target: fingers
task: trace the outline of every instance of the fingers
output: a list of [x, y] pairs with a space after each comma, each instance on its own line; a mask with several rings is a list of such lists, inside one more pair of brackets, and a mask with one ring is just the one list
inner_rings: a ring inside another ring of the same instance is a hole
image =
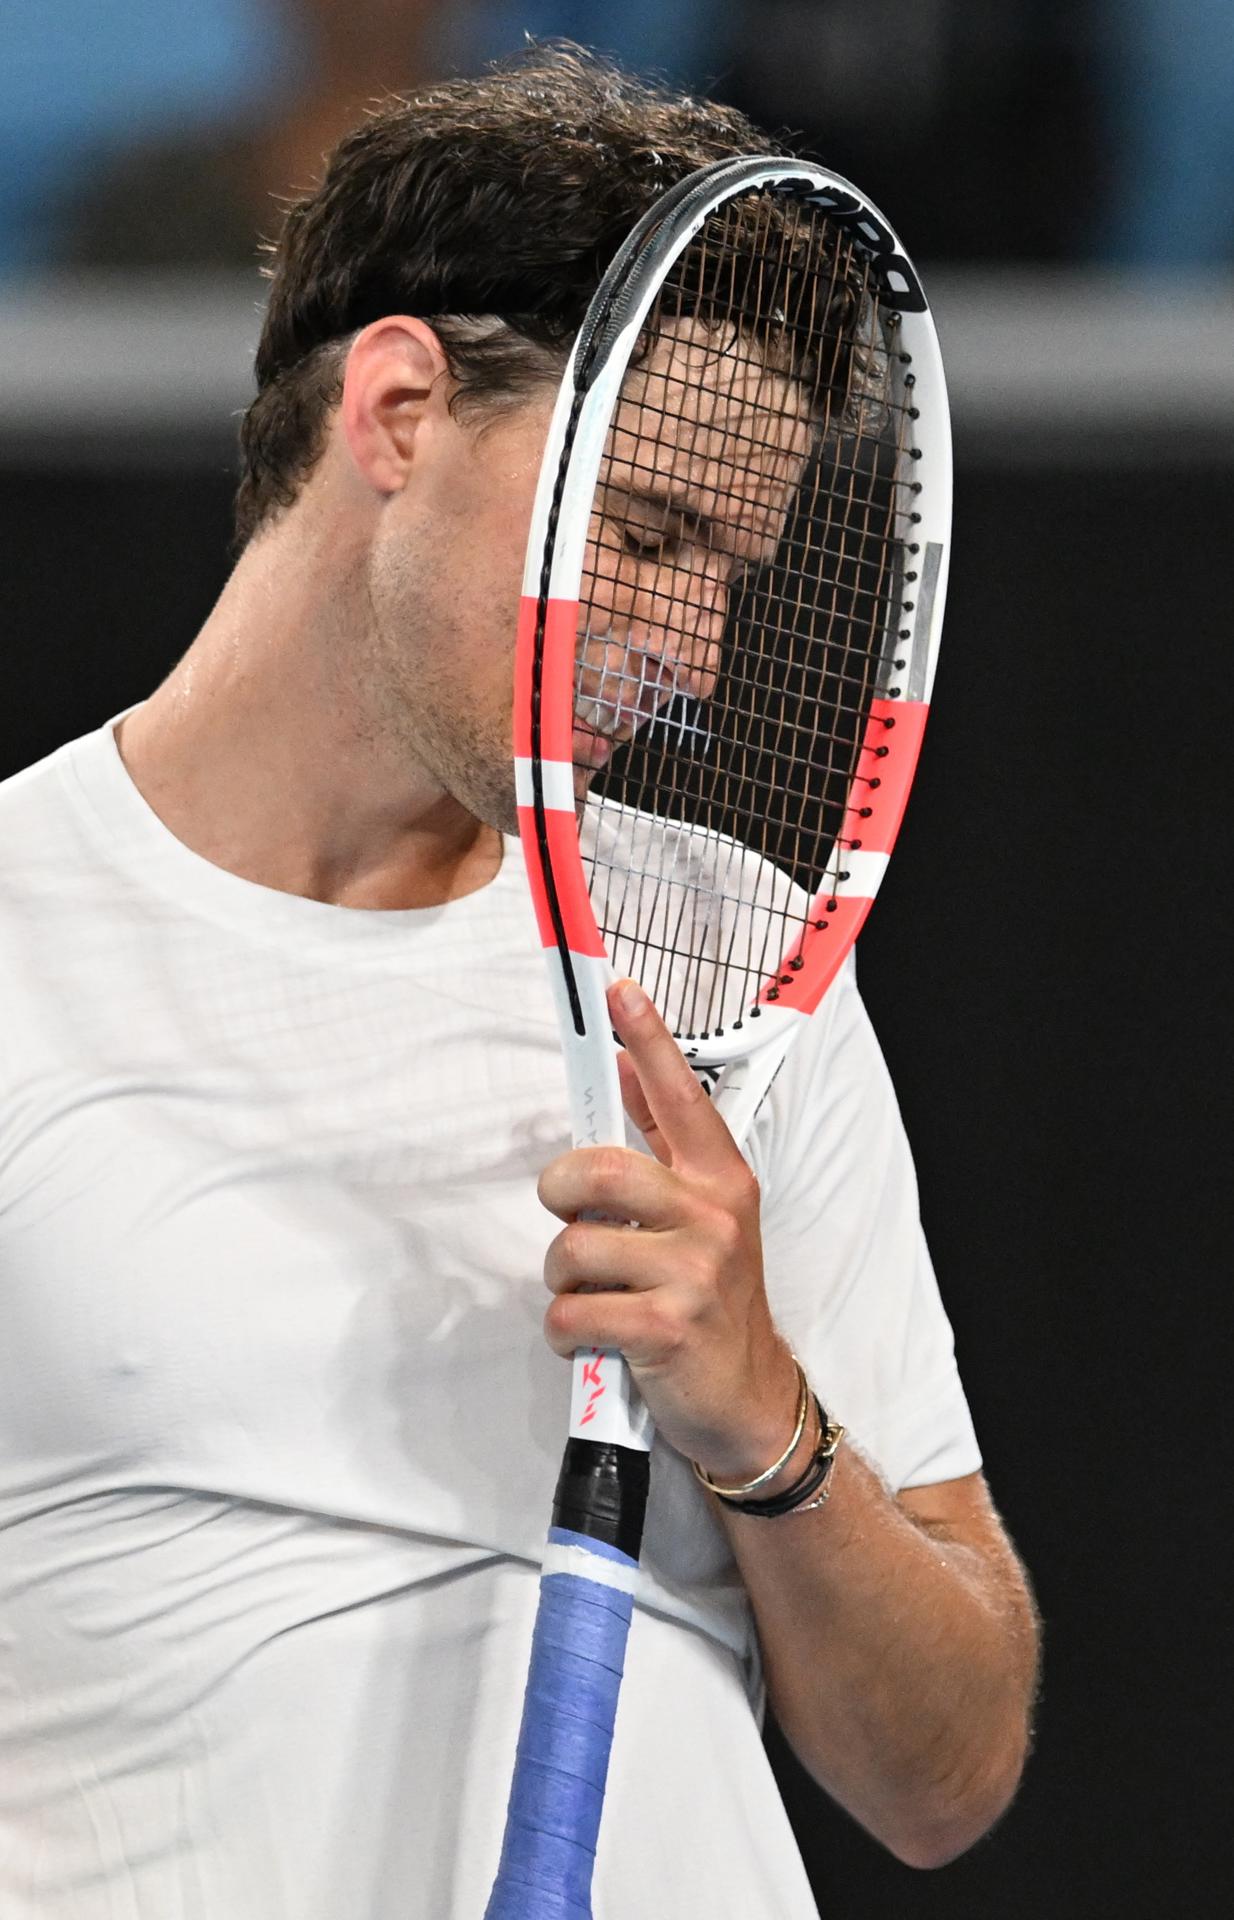
[[621, 1147], [576, 1148], [549, 1163], [540, 1176], [537, 1190], [542, 1204], [561, 1219], [571, 1221], [583, 1214], [601, 1215], [616, 1223], [635, 1221], [651, 1230], [676, 1224], [682, 1211], [682, 1193], [666, 1169], [641, 1153]]
[[545, 1284], [556, 1294], [579, 1289], [644, 1291], [659, 1287], [674, 1277], [674, 1237], [659, 1236], [631, 1227], [595, 1221], [575, 1221], [555, 1237], [546, 1254], [544, 1268]]
[[757, 1180], [654, 1006], [632, 982], [618, 982], [609, 994], [609, 1013], [623, 1048], [617, 1062], [625, 1110], [644, 1136], [654, 1158], [617, 1146], [577, 1149], [554, 1160], [540, 1177], [541, 1202], [566, 1223], [547, 1251], [544, 1280], [554, 1296], [544, 1319], [548, 1345], [562, 1357], [590, 1349], [622, 1352], [659, 1429], [678, 1451], [723, 1460], [726, 1435], [738, 1460], [753, 1457], [766, 1356], [778, 1343], [763, 1285]]
[[[626, 1050], [628, 1066], [619, 1068], [627, 1110], [660, 1161], [689, 1167], [707, 1176], [725, 1174], [744, 1162], [727, 1128], [650, 999], [632, 980], [621, 980], [610, 989], [608, 1003], [616, 1032]], [[630, 1084], [631, 1069], [639, 1091], [636, 1097]], [[630, 1098], [635, 1096], [637, 1111], [631, 1109]]]
[[612, 1293], [594, 1294], [565, 1293], [553, 1301], [545, 1314], [545, 1333], [550, 1348], [565, 1359], [584, 1348], [619, 1351], [635, 1371], [659, 1368], [670, 1362], [682, 1345], [682, 1329], [673, 1315], [664, 1311], [656, 1295]]

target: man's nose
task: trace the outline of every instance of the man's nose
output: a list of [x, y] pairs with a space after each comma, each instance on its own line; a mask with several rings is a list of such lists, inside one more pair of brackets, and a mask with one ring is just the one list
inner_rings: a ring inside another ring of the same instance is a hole
[[661, 601], [659, 623], [664, 633], [664, 658], [671, 667], [678, 688], [698, 700], [710, 699], [718, 679], [722, 639], [727, 616], [728, 590], [726, 582], [710, 569], [675, 578], [673, 595], [667, 606]]

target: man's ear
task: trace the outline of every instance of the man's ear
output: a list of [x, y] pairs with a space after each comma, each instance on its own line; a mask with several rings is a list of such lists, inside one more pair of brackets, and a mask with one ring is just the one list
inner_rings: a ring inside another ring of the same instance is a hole
[[411, 467], [417, 437], [422, 431], [427, 416], [444, 407], [448, 366], [440, 343], [428, 324], [411, 316], [384, 317], [362, 330], [349, 349], [339, 416], [344, 440], [358, 473], [381, 495], [401, 491]]

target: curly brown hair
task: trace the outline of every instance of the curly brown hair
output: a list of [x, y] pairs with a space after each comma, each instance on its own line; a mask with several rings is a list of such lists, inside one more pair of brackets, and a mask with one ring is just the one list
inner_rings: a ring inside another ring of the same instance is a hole
[[603, 271], [632, 225], [660, 193], [696, 169], [731, 154], [784, 152], [736, 110], [657, 88], [567, 42], [538, 45], [476, 78], [446, 82], [389, 102], [339, 142], [320, 188], [289, 207], [267, 271], [272, 284], [255, 364], [258, 391], [242, 422], [235, 529], [238, 548], [293, 501], [323, 452], [330, 411], [341, 397], [347, 343], [358, 330], [385, 314], [409, 312], [433, 324], [456, 384], [450, 404], [459, 415], [501, 408], [558, 374]]

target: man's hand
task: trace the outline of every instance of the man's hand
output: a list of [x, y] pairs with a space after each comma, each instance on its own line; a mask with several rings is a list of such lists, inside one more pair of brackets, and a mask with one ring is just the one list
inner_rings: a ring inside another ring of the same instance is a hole
[[630, 981], [610, 989], [609, 1012], [625, 1050], [618, 1059], [624, 1106], [656, 1158], [621, 1147], [575, 1149], [549, 1164], [538, 1183], [541, 1202], [567, 1224], [548, 1249], [545, 1281], [556, 1297], [546, 1315], [546, 1334], [553, 1349], [567, 1358], [580, 1348], [620, 1349], [665, 1440], [720, 1480], [748, 1480], [780, 1456], [791, 1431], [798, 1390], [794, 1362], [771, 1317], [764, 1289], [757, 1182], [723, 1122], [650, 1000]]

